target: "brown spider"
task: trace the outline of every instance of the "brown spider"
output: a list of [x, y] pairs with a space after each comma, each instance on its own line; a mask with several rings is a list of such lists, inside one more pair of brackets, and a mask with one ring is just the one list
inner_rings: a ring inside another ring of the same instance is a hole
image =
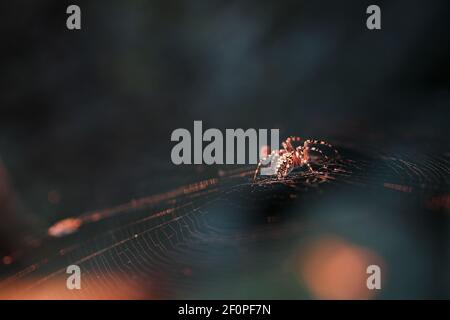
[[330, 144], [321, 140], [305, 140], [303, 144], [295, 148], [293, 147], [292, 142], [300, 142], [304, 140], [299, 137], [293, 136], [289, 137], [282, 143], [283, 149], [278, 150], [274, 150], [267, 156], [260, 160], [254, 175], [254, 179], [255, 181], [258, 172], [263, 164], [267, 164], [269, 159], [269, 165], [275, 160], [275, 171], [274, 173], [278, 179], [283, 179], [296, 167], [300, 167], [307, 166], [311, 173], [315, 173], [314, 169], [311, 167], [311, 163], [316, 157], [311, 156], [310, 151], [316, 152], [322, 156], [326, 162], [330, 158], [321, 150], [319, 146], [325, 146], [329, 148], [337, 155], [338, 153], [336, 149]]

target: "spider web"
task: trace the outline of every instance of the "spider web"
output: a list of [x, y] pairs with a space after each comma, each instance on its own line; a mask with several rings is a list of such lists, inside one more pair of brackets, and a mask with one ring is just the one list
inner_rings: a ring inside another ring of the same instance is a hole
[[[0, 282], [0, 290], [8, 297], [29, 297], [39, 291], [41, 298], [60, 298], [63, 291], [65, 298], [94, 298], [110, 297], [112, 293], [124, 293], [117, 297], [159, 298], [237, 297], [236, 290], [256, 285], [263, 279], [279, 279], [280, 262], [285, 260], [292, 248], [292, 243], [300, 241], [309, 228], [307, 216], [316, 203], [327, 202], [331, 195], [344, 191], [350, 194], [361, 190], [374, 195], [384, 192], [406, 197], [421, 208], [437, 211], [448, 210], [447, 196], [449, 191], [449, 155], [402, 154], [398, 155], [372, 154], [341, 148], [341, 158], [332, 160], [326, 168], [314, 173], [296, 169], [283, 181], [268, 177], [259, 177], [253, 182], [254, 167], [245, 166], [230, 170], [220, 170], [214, 178], [207, 179], [160, 194], [133, 200], [121, 205], [85, 213], [54, 225], [52, 231], [40, 238], [41, 245], [26, 254], [28, 266], [22, 269], [10, 268]], [[65, 290], [66, 266], [76, 264], [82, 269], [82, 290]], [[241, 297], [292, 297], [291, 291], [261, 293], [256, 289]], [[280, 287], [287, 284], [281, 280]]]

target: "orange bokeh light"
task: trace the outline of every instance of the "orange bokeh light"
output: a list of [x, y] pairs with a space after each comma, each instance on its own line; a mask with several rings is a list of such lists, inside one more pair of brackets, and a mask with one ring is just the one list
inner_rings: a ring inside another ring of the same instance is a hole
[[299, 274], [300, 278], [306, 285], [310, 291], [316, 298], [323, 299], [369, 299], [373, 297], [377, 290], [369, 290], [366, 283], [369, 276], [366, 271], [368, 266], [375, 264], [382, 267], [381, 258], [371, 251], [366, 248], [351, 244], [341, 239], [333, 237], [324, 237], [306, 247], [306, 249], [299, 259]]

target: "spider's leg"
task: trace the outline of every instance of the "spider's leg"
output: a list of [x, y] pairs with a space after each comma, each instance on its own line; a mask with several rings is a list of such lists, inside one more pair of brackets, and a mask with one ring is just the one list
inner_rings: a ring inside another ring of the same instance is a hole
[[313, 146], [314, 147], [309, 147], [309, 150], [317, 152], [321, 154], [321, 156], [323, 156], [327, 162], [329, 158], [326, 154], [324, 154], [322, 150], [318, 148]]
[[262, 163], [267, 157], [263, 159], [262, 159], [259, 161], [256, 169], [254, 174], [253, 181], [257, 180], [256, 179], [256, 177], [260, 169]]
[[293, 163], [294, 167], [298, 167], [302, 166], [304, 161], [303, 158], [304, 157], [303, 150], [304, 149], [302, 146], [298, 146], [295, 150], [293, 159]]
[[301, 142], [303, 139], [301, 137], [295, 136], [291, 136], [286, 139], [290, 142]]
[[312, 167], [309, 162], [306, 162], [306, 166], [307, 166], [310, 172], [310, 173], [315, 174], [316, 172]]
[[293, 147], [290, 141], [286, 140], [282, 142], [282, 145], [285, 151], [287, 152], [291, 152], [293, 151]]
[[262, 164], [266, 162], [269, 158], [270, 160], [271, 161], [273, 157], [277, 154], [279, 154], [279, 152], [274, 150], [267, 156], [263, 158], [259, 161], [256, 169], [254, 175], [253, 180], [256, 180], [256, 177], [258, 173], [260, 170]]
[[289, 152], [293, 152], [295, 149], [292, 144], [292, 142], [299, 142], [303, 140], [299, 137], [295, 136], [289, 136], [282, 144], [284, 149]]
[[319, 145], [323, 145], [329, 148], [334, 151], [335, 154], [339, 154], [338, 153], [337, 149], [334, 148], [334, 146], [325, 141], [321, 140], [311, 140], [309, 139], [305, 141], [305, 145], [307, 142], [309, 146], [311, 144]]
[[308, 141], [310, 140], [306, 140], [303, 145], [298, 147], [297, 150], [300, 154], [301, 165], [309, 163], [310, 158], [309, 155], [309, 145]]

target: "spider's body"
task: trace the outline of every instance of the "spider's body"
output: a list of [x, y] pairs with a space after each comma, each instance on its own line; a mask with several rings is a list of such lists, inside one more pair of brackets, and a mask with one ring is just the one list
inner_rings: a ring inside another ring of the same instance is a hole
[[294, 142], [300, 142], [303, 140], [298, 137], [289, 137], [282, 143], [283, 149], [273, 151], [266, 157], [260, 161], [255, 172], [254, 178], [255, 180], [262, 164], [265, 163], [275, 161], [275, 174], [279, 180], [286, 177], [294, 168], [299, 167], [307, 166], [310, 171], [315, 172], [311, 166], [311, 162], [317, 157], [311, 155], [311, 151], [318, 154], [326, 161], [330, 158], [320, 149], [323, 145], [337, 154], [337, 150], [333, 146], [326, 142], [321, 140], [305, 140], [302, 145], [300, 145], [295, 148], [292, 144]]

